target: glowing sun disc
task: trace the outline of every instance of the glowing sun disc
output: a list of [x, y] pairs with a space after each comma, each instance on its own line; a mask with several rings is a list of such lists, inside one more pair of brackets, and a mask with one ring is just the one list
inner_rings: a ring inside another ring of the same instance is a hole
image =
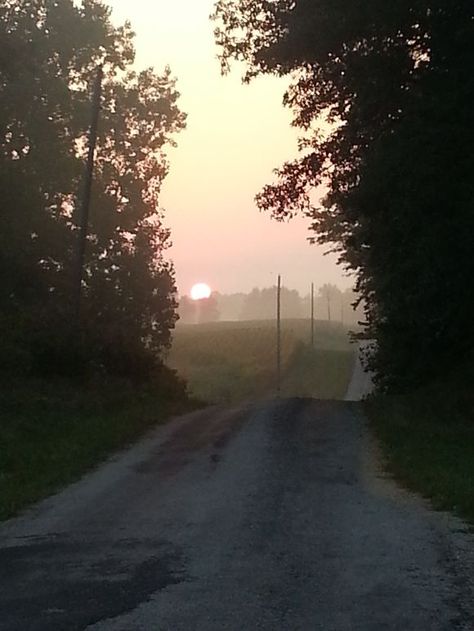
[[196, 301], [209, 298], [211, 295], [211, 288], [207, 284], [203, 283], [197, 283], [192, 287], [191, 292], [191, 298]]

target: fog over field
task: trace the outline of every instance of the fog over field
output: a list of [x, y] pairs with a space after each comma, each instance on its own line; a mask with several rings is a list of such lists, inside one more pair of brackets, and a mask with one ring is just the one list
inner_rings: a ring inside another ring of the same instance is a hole
[[[173, 337], [173, 344], [167, 363], [188, 381], [190, 395], [214, 403], [232, 403], [255, 400], [274, 396], [277, 388], [276, 357], [276, 334], [275, 321], [261, 320], [252, 321], [211, 323], [178, 326]], [[343, 399], [347, 389], [354, 364], [355, 347], [351, 344], [348, 329], [339, 323], [316, 321], [314, 328], [314, 345], [311, 344], [311, 321], [306, 319], [282, 320], [281, 353], [282, 375], [280, 392], [283, 397], [314, 397], [320, 399]]]

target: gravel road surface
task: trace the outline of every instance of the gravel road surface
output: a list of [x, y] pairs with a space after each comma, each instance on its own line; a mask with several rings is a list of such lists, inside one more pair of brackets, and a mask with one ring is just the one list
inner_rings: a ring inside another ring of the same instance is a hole
[[474, 630], [473, 539], [461, 522], [446, 515], [433, 513], [422, 501], [400, 490], [379, 472], [377, 453], [357, 404], [292, 399], [265, 402], [228, 410], [214, 407], [176, 420], [66, 490], [0, 527], [0, 630], [5, 631], [220, 631], [224, 630], [425, 631]]

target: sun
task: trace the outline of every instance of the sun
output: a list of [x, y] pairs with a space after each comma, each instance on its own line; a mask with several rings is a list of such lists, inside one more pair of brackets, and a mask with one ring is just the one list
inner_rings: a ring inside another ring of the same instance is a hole
[[212, 292], [210, 286], [205, 283], [197, 283], [192, 287], [191, 292], [191, 296], [192, 300], [196, 301], [206, 299], [210, 297]]

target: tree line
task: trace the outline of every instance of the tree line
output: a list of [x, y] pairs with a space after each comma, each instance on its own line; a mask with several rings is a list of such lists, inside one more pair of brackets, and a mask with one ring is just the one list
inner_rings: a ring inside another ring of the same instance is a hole
[[[293, 124], [301, 130], [300, 155], [277, 170], [275, 182], [267, 185], [257, 197], [259, 208], [282, 220], [299, 213], [310, 218], [315, 242], [330, 244], [339, 253], [341, 262], [357, 276], [357, 290], [363, 298], [368, 331], [378, 341], [370, 362], [382, 390], [401, 393], [440, 378], [452, 368], [472, 364], [474, 357], [474, 248], [474, 150], [474, 4], [469, 0], [400, 0], [396, 2], [339, 0], [255, 0], [218, 0], [214, 17], [223, 70], [227, 71], [232, 60], [246, 62], [246, 80], [265, 74], [291, 77], [292, 82], [283, 100], [293, 112]], [[328, 190], [321, 204], [314, 204], [312, 192], [319, 186]]]
[[[132, 67], [135, 55], [134, 36], [129, 23], [116, 27], [111, 23], [109, 7], [100, 0], [5, 0], [0, 7], [0, 323], [0, 371], [43, 374], [82, 374], [95, 370], [143, 377], [160, 367], [160, 357], [170, 343], [170, 332], [176, 321], [177, 300], [173, 265], [165, 258], [170, 236], [159, 203], [160, 186], [168, 171], [167, 148], [174, 145], [176, 134], [185, 127], [185, 116], [179, 108], [176, 82], [168, 68], [159, 73], [150, 68], [137, 72]], [[81, 322], [73, 310], [74, 276], [78, 236], [78, 219], [91, 112], [91, 88], [100, 65], [104, 69], [98, 139], [82, 291]]]
[[[249, 293], [222, 294], [215, 291], [210, 298], [197, 301], [192, 300], [186, 296], [181, 297], [178, 311], [181, 322], [187, 324], [222, 321], [229, 321], [270, 320], [275, 318], [276, 312], [277, 290], [275, 286], [261, 289], [255, 288]], [[320, 320], [326, 320], [343, 324], [358, 329], [364, 317], [364, 312], [357, 295], [352, 289], [343, 290], [332, 284], [325, 284], [315, 291], [314, 300], [314, 318]], [[301, 296], [298, 291], [283, 287], [281, 293], [282, 317], [286, 319], [305, 319], [311, 317], [311, 294]]]

